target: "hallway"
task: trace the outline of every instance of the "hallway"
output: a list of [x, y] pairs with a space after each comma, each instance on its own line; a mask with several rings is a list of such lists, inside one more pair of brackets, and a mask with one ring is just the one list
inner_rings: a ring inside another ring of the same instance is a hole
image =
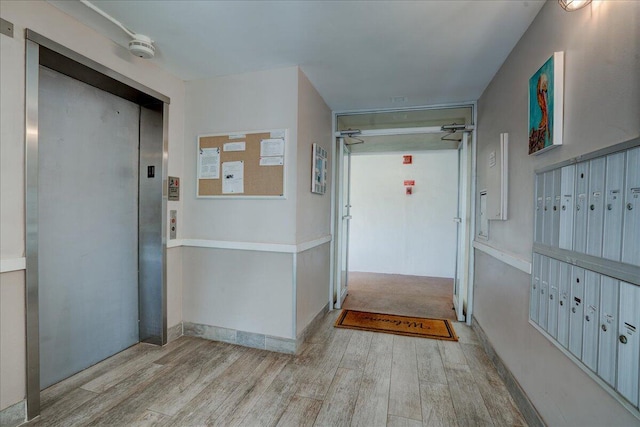
[[212, 425], [273, 426], [418, 426], [422, 425], [497, 426], [522, 426], [526, 424], [499, 376], [479, 344], [474, 332], [464, 324], [454, 323], [460, 342], [453, 342], [423, 339], [333, 328], [339, 310], [326, 315], [297, 356], [286, 355], [183, 336], [162, 348], [145, 344], [138, 344], [42, 392], [42, 416], [27, 425], [34, 426], [134, 425], [191, 426]]
[[349, 272], [348, 295], [343, 304], [343, 308], [355, 310], [411, 316], [437, 318], [456, 320], [452, 299], [453, 287], [453, 279], [445, 278], [359, 272]]

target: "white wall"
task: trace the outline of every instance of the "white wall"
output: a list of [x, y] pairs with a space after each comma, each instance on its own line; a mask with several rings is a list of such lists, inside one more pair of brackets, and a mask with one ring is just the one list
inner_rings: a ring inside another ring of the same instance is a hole
[[[563, 12], [556, 3], [548, 1], [478, 101], [478, 159], [486, 159], [489, 152], [499, 148], [499, 133], [509, 132], [509, 221], [491, 221], [489, 245], [530, 261], [533, 232], [533, 182], [535, 169], [640, 136], [640, 1], [616, 1], [612, 2], [594, 2], [585, 9], [570, 13]], [[638, 425], [638, 421], [531, 326], [528, 322], [528, 312], [530, 276], [476, 250], [474, 319], [482, 326], [495, 349], [519, 382], [548, 425], [592, 425], [623, 426]], [[542, 155], [531, 157], [527, 154], [527, 83], [529, 78], [554, 51], [565, 51], [565, 76], [564, 145]], [[478, 188], [484, 188], [488, 174], [486, 161], [478, 161]]]
[[[182, 176], [182, 143], [184, 135], [184, 85], [182, 81], [156, 67], [152, 61], [144, 61], [129, 54], [126, 49], [117, 45], [45, 2], [26, 2], [1, 1], [0, 6], [0, 16], [14, 24], [14, 38], [0, 36], [0, 202], [0, 256], [2, 260], [21, 258], [25, 257], [24, 226], [24, 66], [25, 48], [24, 29], [28, 28], [171, 98], [169, 117], [169, 175]], [[24, 272], [0, 274], [0, 292], [2, 296], [0, 334], [2, 342], [0, 351], [0, 410], [23, 399], [25, 394], [25, 338], [23, 328], [15, 325], [24, 325]], [[180, 269], [179, 252], [169, 250], [168, 295], [179, 295], [181, 284], [174, 272]], [[182, 306], [179, 300], [168, 299], [168, 327], [180, 322], [182, 318]], [[181, 209], [181, 202], [169, 202], [169, 209]]]
[[[442, 150], [438, 151], [366, 155], [353, 155], [351, 159], [351, 194], [352, 214], [349, 250], [349, 270], [358, 271], [441, 277], [453, 277], [455, 268], [456, 240], [456, 225], [453, 221], [457, 210], [457, 150]], [[404, 180], [416, 180], [412, 195], [405, 195]], [[403, 165], [403, 154], [413, 154], [413, 164]]]

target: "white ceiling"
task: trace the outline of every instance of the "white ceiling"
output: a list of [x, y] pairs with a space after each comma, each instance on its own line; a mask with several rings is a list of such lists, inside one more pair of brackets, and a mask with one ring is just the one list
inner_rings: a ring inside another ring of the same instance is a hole
[[[477, 100], [544, 3], [538, 0], [404, 1], [182, 1], [154, 0], [128, 1], [94, 0], [93, 3], [134, 31], [149, 36], [155, 41], [156, 57], [152, 60], [164, 69], [186, 81], [218, 76], [299, 65], [332, 109], [337, 111], [445, 104]], [[130, 40], [120, 29], [76, 0], [48, 0], [52, 4], [123, 46]], [[393, 102], [393, 97], [406, 97], [405, 101]]]

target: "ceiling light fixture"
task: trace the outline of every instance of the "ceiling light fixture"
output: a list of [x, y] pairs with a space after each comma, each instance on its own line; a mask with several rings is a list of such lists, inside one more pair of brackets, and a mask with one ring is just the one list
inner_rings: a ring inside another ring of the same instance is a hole
[[132, 40], [129, 41], [128, 48], [132, 54], [140, 58], [149, 59], [153, 58], [155, 54], [155, 48], [153, 44], [153, 40], [149, 37], [141, 34], [135, 33], [130, 30], [117, 20], [87, 0], [80, 0], [80, 2], [115, 24], [125, 32]]
[[582, 8], [586, 6], [592, 2], [592, 0], [558, 0], [559, 5], [566, 11], [571, 12]]

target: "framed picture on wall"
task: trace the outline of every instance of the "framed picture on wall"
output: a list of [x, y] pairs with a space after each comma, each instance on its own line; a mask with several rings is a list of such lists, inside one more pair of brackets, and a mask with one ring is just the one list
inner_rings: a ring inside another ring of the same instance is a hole
[[312, 173], [311, 192], [318, 194], [325, 194], [326, 190], [327, 172], [327, 151], [321, 147], [316, 143], [312, 143]]
[[539, 154], [562, 144], [563, 128], [563, 67], [564, 63], [563, 52], [556, 52], [529, 78], [528, 93], [528, 124], [529, 154]]

